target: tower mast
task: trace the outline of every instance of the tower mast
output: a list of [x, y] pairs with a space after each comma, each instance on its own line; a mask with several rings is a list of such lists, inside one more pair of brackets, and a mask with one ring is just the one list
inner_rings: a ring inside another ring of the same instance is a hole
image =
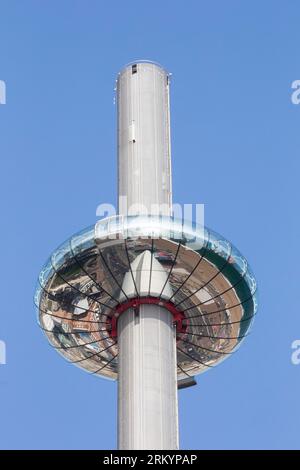
[[[118, 324], [119, 362], [118, 369], [118, 448], [123, 449], [178, 449], [178, 417], [176, 355], [176, 334], [171, 313], [162, 306], [144, 304], [135, 308], [130, 308], [119, 317]], [[119, 73], [117, 85], [118, 133], [118, 181], [119, 215], [170, 215], [172, 205], [169, 105], [169, 74], [161, 67], [153, 63], [139, 62], [128, 66]], [[160, 264], [149, 251], [140, 256], [143, 274], [152, 270], [152, 276], [161, 277], [165, 275], [159, 268], [155, 271], [153, 263]], [[156, 280], [162, 285], [169, 280], [160, 278]]]

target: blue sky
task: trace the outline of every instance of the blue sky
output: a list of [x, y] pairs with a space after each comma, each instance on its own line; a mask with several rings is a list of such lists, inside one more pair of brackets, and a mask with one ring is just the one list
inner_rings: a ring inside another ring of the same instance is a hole
[[116, 444], [116, 387], [114, 383], [89, 375], [64, 361], [49, 345], [36, 323], [33, 298], [36, 279], [42, 264], [57, 245], [76, 231], [95, 222], [97, 204], [116, 201], [116, 162], [114, 82], [118, 70], [129, 61], [144, 57], [160, 62], [173, 74], [171, 92], [173, 178], [175, 203], [204, 203], [206, 224], [232, 241], [248, 259], [257, 277], [260, 296], [260, 308], [251, 334], [236, 354], [216, 368], [198, 377], [198, 387], [180, 391], [180, 445], [184, 449], [299, 448], [299, 401], [300, 367], [291, 364], [291, 342], [300, 338], [298, 270], [299, 210], [299, 153], [300, 107], [291, 103], [291, 83], [300, 78], [300, 3], [292, 0], [188, 2], [160, 1], [65, 1], [1, 0], [0, 5], [0, 79], [6, 82], [8, 103], [0, 105], [1, 217], [2, 223], [0, 340], [4, 340], [7, 348], [7, 364], [0, 367], [0, 449], [60, 448], [73, 449], [114, 448]]

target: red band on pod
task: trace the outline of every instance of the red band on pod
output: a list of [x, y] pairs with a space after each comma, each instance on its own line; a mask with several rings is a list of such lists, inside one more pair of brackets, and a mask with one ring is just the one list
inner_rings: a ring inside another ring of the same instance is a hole
[[117, 322], [120, 315], [126, 311], [131, 308], [135, 309], [144, 304], [148, 304], [157, 305], [162, 307], [169, 311], [173, 316], [173, 320], [176, 325], [177, 332], [184, 334], [186, 331], [187, 325], [182, 323], [185, 318], [186, 320], [184, 313], [175, 306], [171, 301], [165, 300], [158, 298], [149, 296], [147, 297], [143, 297], [130, 299], [125, 302], [120, 304], [112, 311], [112, 315], [107, 318], [107, 323], [110, 327], [110, 334], [113, 338], [117, 338]]

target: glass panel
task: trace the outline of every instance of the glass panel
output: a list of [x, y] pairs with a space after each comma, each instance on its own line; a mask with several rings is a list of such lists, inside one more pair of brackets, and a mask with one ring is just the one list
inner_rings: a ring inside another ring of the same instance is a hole
[[[209, 230], [209, 237], [208, 246], [209, 250], [225, 260], [226, 261], [228, 260], [230, 255], [231, 255], [231, 244], [219, 234], [211, 230]], [[217, 259], [218, 258], [214, 258], [216, 262], [216, 265], [220, 267], [225, 264], [220, 262], [220, 266]]]
[[49, 280], [53, 275], [54, 274], [54, 270], [51, 261], [51, 256], [46, 262], [42, 269], [41, 270], [39, 276], [39, 284], [43, 287], [45, 287], [47, 284]]
[[230, 266], [231, 266], [243, 276], [244, 276], [247, 271], [248, 265], [246, 258], [245, 258], [235, 246], [231, 245], [232, 249], [231, 248], [231, 253], [228, 261], [229, 261]]
[[95, 241], [94, 236], [95, 228], [96, 227], [92, 226], [72, 236], [70, 240], [71, 248], [73, 255], [76, 255], [82, 252], [94, 247], [95, 245]]
[[101, 265], [105, 271], [109, 274], [114, 281], [116, 292], [116, 296], [121, 291], [125, 275], [130, 271], [130, 262], [129, 257], [124, 240], [113, 240], [108, 244], [106, 244], [105, 248], [101, 248], [101, 244], [99, 247], [99, 251], [101, 255]]
[[257, 285], [256, 280], [252, 271], [249, 265], [248, 264], [248, 269], [246, 274], [245, 276], [245, 280], [247, 283], [252, 294], [257, 291]]
[[69, 240], [65, 240], [53, 253], [51, 259], [52, 267], [53, 267], [55, 271], [59, 271], [60, 269], [72, 264], [72, 260], [73, 256], [71, 252], [70, 251]]
[[[84, 251], [78, 252], [75, 256], [81, 281], [77, 287], [80, 291], [96, 296], [97, 300], [105, 304], [112, 306], [118, 304], [119, 292], [119, 288], [100, 255], [97, 246], [92, 246]], [[73, 240], [71, 239], [70, 248], [73, 249]]]

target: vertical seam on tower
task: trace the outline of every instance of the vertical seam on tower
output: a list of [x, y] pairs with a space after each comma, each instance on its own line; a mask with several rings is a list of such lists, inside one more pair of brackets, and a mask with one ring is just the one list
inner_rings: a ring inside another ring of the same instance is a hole
[[[152, 65], [152, 69], [154, 77], [153, 84], [154, 82], [154, 92], [153, 96], [154, 106], [154, 114], [153, 118], [154, 122], [153, 121], [154, 129], [154, 149], [155, 155], [154, 155], [155, 177], [155, 182], [156, 180], [155, 191], [156, 203], [158, 204], [159, 199], [158, 190], [158, 183], [159, 179], [158, 170], [158, 159], [157, 138], [157, 112], [156, 91], [156, 75], [154, 72], [154, 68]], [[159, 209], [159, 215], [160, 213], [160, 207]], [[160, 175], [161, 179], [162, 175]]]
[[170, 209], [169, 211], [171, 216], [172, 210], [172, 172], [171, 151], [171, 139], [170, 118], [170, 81], [168, 77], [168, 80], [166, 90], [167, 112], [166, 120], [167, 122], [166, 129], [167, 137], [166, 135], [167, 140], [168, 156], [167, 155], [168, 176], [169, 176], [168, 181], [169, 190], [168, 201]]
[[[137, 164], [138, 171], [138, 179], [137, 177], [138, 185], [137, 183], [138, 190], [137, 197], [138, 195], [139, 213], [140, 214], [141, 192], [142, 169], [143, 154], [142, 156], [141, 151], [142, 146], [140, 145], [143, 140], [142, 136], [140, 136], [140, 137], [137, 141], [137, 145], [138, 165]], [[140, 78], [141, 74], [141, 69], [140, 72], [138, 75], [138, 84], [137, 82], [138, 89], [136, 107], [136, 112], [137, 128], [139, 128], [139, 132], [142, 128], [141, 123], [141, 115], [140, 108], [141, 102], [140, 98], [141, 94], [140, 92], [141, 82]], [[138, 65], [140, 70], [142, 66], [143, 65]]]

